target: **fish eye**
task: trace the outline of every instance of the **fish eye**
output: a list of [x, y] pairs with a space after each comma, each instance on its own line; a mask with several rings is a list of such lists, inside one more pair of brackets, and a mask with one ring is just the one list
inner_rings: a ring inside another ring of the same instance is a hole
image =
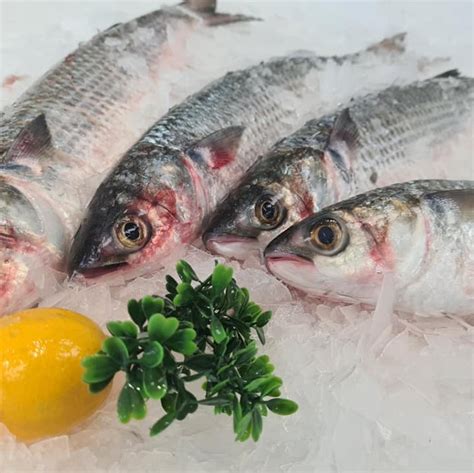
[[144, 246], [149, 237], [149, 231], [148, 227], [142, 219], [136, 216], [128, 216], [122, 219], [116, 224], [115, 229], [116, 236], [120, 244], [127, 249], [138, 249]]
[[268, 228], [274, 228], [278, 226], [282, 221], [284, 217], [284, 210], [278, 200], [275, 200], [275, 197], [267, 195], [260, 198], [257, 202], [255, 206], [255, 212], [256, 216], [260, 223], [264, 225]]
[[345, 225], [337, 219], [333, 218], [325, 218], [314, 223], [310, 230], [310, 240], [313, 246], [323, 255], [332, 256], [344, 250], [349, 242], [349, 236]]

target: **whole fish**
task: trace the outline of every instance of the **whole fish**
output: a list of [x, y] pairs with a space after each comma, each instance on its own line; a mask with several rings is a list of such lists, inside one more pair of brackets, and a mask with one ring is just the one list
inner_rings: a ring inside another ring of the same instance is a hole
[[468, 315], [474, 313], [474, 181], [421, 180], [398, 184], [365, 193], [325, 208], [288, 229], [269, 244], [264, 253], [266, 264], [271, 272], [289, 284], [313, 294], [338, 301], [359, 302], [375, 305], [385, 273], [394, 273], [395, 307], [400, 310], [431, 316], [446, 314]]
[[203, 222], [233, 184], [271, 143], [302, 123], [302, 116], [315, 109], [319, 105], [318, 78], [321, 71], [349, 64], [364, 70], [380, 54], [394, 53], [399, 56], [403, 49], [403, 34], [374, 45], [364, 52], [345, 56], [325, 58], [310, 54], [299, 54], [271, 60], [243, 70], [229, 73], [209, 85], [174, 108], [143, 135], [141, 139], [129, 150], [99, 187], [88, 207], [87, 214], [75, 236], [70, 253], [69, 271], [90, 278], [118, 271], [127, 278], [146, 272], [162, 263], [162, 258], [172, 253], [174, 249], [192, 241], [199, 235]]
[[251, 252], [262, 250], [265, 245], [285, 229], [319, 209], [354, 194], [375, 187], [420, 177], [433, 178], [455, 177], [450, 174], [451, 160], [447, 161], [444, 146], [461, 141], [472, 122], [472, 109], [474, 101], [474, 79], [459, 77], [457, 71], [449, 71], [437, 77], [403, 86], [393, 86], [383, 91], [353, 100], [343, 109], [308, 122], [303, 128], [278, 143], [246, 173], [239, 184], [217, 208], [203, 237], [206, 247], [211, 251], [225, 256], [244, 259]]
[[[126, 23], [113, 26], [82, 45], [42, 77], [0, 116], [0, 314], [12, 309], [28, 305], [35, 299], [49, 268], [63, 270], [64, 247], [69, 244], [83, 210], [90, 178], [109, 168], [168, 107], [159, 103], [164, 88], [162, 75], [181, 68], [185, 44], [201, 26], [239, 21], [246, 17], [215, 14], [215, 1], [190, 0], [179, 6], [155, 11]], [[150, 101], [156, 104], [152, 119], [145, 125], [140, 117]]]

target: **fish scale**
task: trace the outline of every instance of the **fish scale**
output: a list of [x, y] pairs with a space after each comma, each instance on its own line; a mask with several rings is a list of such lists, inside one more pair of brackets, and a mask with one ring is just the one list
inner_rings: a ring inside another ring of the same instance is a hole
[[[445, 79], [453, 84], [448, 90], [446, 96], [442, 93], [444, 89], [444, 85], [438, 81], [432, 81], [425, 90], [416, 85], [411, 90], [407, 89], [401, 93], [398, 88], [389, 91], [380, 97], [383, 101], [366, 101], [360, 107], [356, 105], [350, 108], [351, 117], [356, 124], [359, 131], [358, 136], [358, 146], [360, 150], [360, 165], [365, 169], [373, 163], [375, 156], [378, 156], [379, 164], [398, 160], [406, 154], [406, 147], [415, 142], [424, 136], [430, 136], [429, 144], [433, 144], [459, 130], [460, 123], [464, 125], [465, 118], [470, 109], [467, 91], [471, 86], [468, 80]], [[394, 134], [388, 137], [384, 131], [384, 127], [394, 127]], [[384, 117], [383, 127], [379, 126], [378, 122], [379, 116]], [[383, 106], [388, 103], [388, 107]]]
[[[474, 79], [460, 76], [457, 71], [449, 71], [434, 78], [402, 86], [393, 86], [379, 92], [355, 99], [335, 112], [310, 121], [298, 131], [279, 142], [245, 174], [240, 183], [218, 207], [212, 216], [203, 238], [206, 245], [211, 251], [232, 257], [243, 258], [256, 249], [261, 249], [280, 232], [320, 208], [359, 192], [398, 181], [420, 178], [449, 178], [449, 170], [446, 165], [437, 166], [437, 151], [441, 146], [455, 144], [472, 123], [472, 109], [474, 102]], [[272, 206], [279, 209], [280, 221], [269, 225], [262, 223], [257, 214], [257, 205], [265, 198]]]

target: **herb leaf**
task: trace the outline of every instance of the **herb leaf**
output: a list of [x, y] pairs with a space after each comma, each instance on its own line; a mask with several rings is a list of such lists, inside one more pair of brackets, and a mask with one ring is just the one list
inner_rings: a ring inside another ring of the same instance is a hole
[[153, 398], [151, 399], [159, 400], [163, 398], [167, 392], [167, 383], [164, 374], [163, 370], [160, 368], [145, 368], [143, 371], [143, 386], [144, 390], [148, 397]]
[[158, 366], [162, 363], [164, 356], [164, 351], [163, 347], [159, 342], [155, 341], [150, 341], [152, 342], [148, 343], [141, 359], [141, 364], [148, 368], [154, 368]]
[[266, 406], [273, 412], [280, 415], [290, 415], [296, 412], [298, 408], [297, 404], [293, 401], [284, 399], [277, 398], [279, 399], [272, 399], [266, 402]]
[[226, 266], [222, 264], [217, 264], [213, 272], [211, 281], [212, 281], [213, 294], [217, 295], [223, 292], [227, 288], [230, 283], [232, 279], [233, 272], [232, 268]]
[[156, 297], [149, 296], [145, 296], [141, 301], [141, 306], [146, 318], [150, 318], [154, 314], [163, 312], [164, 307], [164, 300], [160, 298]]
[[107, 355], [101, 354], [97, 354], [84, 358], [81, 365], [85, 368], [85, 372], [83, 376], [83, 381], [89, 384], [94, 384], [103, 382], [113, 377], [116, 372], [120, 370], [120, 366], [113, 359]]
[[150, 430], [150, 435], [153, 436], [157, 435], [167, 428], [174, 421], [176, 416], [174, 412], [172, 412], [165, 415], [154, 424]]
[[179, 326], [179, 321], [175, 317], [171, 317], [167, 318], [161, 314], [157, 313], [152, 315], [149, 321], [148, 326], [148, 334], [150, 339], [160, 341], [158, 342], [163, 342], [170, 338], [177, 330]]
[[122, 423], [128, 423], [132, 417], [138, 420], [145, 418], [146, 410], [145, 402], [139, 390], [131, 382], [127, 382], [122, 389], [118, 399], [117, 410], [119, 418]]
[[108, 355], [115, 361], [121, 365], [125, 364], [127, 362], [129, 354], [126, 346], [124, 342], [118, 337], [110, 337], [105, 339], [102, 346], [103, 351]]
[[212, 336], [216, 343], [220, 343], [226, 339], [227, 335], [223, 326], [220, 320], [214, 315], [212, 315], [211, 320], [211, 326], [210, 324], [211, 332]]
[[131, 299], [128, 303], [128, 312], [133, 321], [139, 326], [142, 327], [146, 320], [146, 317], [141, 304], [137, 300], [133, 299]]

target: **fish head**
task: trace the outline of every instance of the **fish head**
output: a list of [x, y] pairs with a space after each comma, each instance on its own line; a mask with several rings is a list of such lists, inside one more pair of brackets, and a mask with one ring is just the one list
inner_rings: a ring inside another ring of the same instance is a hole
[[[15, 187], [4, 181], [0, 181], [0, 310], [0, 314], [7, 313], [11, 308], [15, 301], [19, 300], [24, 294], [26, 286], [30, 286], [26, 281], [28, 270], [24, 257], [32, 256], [36, 253], [37, 249], [28, 236], [42, 231], [41, 222], [32, 204], [27, 197]], [[27, 292], [32, 289], [28, 287]]]
[[316, 213], [282, 233], [267, 246], [264, 253], [265, 263], [269, 271], [290, 285], [317, 296], [337, 301], [374, 303], [379, 293], [384, 273], [389, 272], [399, 273], [419, 266], [425, 243], [423, 222], [408, 207], [362, 206], [358, 207], [337, 205]]
[[300, 167], [296, 168], [295, 163], [302, 164], [294, 154], [283, 153], [279, 155], [272, 155], [250, 169], [238, 187], [232, 191], [217, 208], [211, 217], [203, 235], [204, 244], [209, 251], [228, 257], [239, 259], [244, 259], [250, 254], [262, 251], [269, 242], [285, 229], [309, 215], [312, 208], [312, 200], [307, 198], [308, 194], [305, 190], [305, 185], [301, 181], [304, 174]]
[[269, 185], [251, 184], [240, 186], [235, 192], [231, 193], [219, 207], [212, 217], [203, 238], [206, 248], [211, 252], [238, 259], [244, 259], [250, 254], [264, 248], [267, 243], [283, 229], [295, 221], [295, 213], [294, 196], [290, 190], [278, 183], [273, 183]]
[[50, 275], [44, 268], [51, 268], [51, 274], [60, 268], [61, 253], [60, 248], [64, 241], [65, 235], [55, 215], [50, 212], [49, 205], [38, 195], [34, 195], [3, 178], [0, 181], [0, 314], [22, 307], [26, 307], [35, 301], [45, 288], [46, 280]]
[[164, 259], [184, 243], [190, 243], [194, 237], [195, 227], [199, 224], [200, 216], [198, 206], [194, 201], [192, 185], [187, 178], [186, 171], [179, 163], [179, 157], [171, 152], [151, 155], [149, 159], [156, 159], [156, 164], [151, 166], [148, 159], [137, 159], [133, 169], [124, 169], [118, 166], [99, 187], [88, 206], [87, 212], [73, 240], [68, 257], [68, 274], [89, 279], [115, 275], [119, 275], [128, 279], [158, 268], [163, 265]]

